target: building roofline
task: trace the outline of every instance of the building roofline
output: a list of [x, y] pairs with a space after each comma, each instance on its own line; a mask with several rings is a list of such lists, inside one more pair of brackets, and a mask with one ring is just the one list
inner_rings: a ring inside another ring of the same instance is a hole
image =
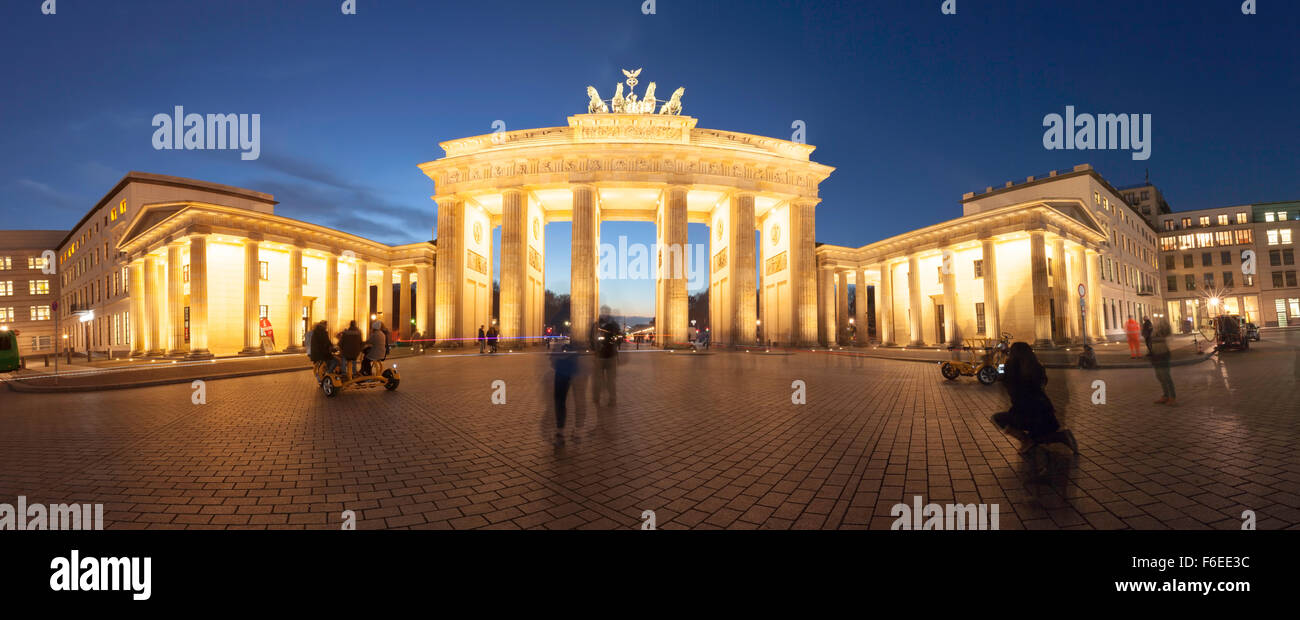
[[1003, 187], [996, 188], [988, 187], [983, 193], [969, 192], [963, 195], [961, 202], [963, 204], [984, 198], [1053, 181], [1087, 175], [1091, 177], [1117, 197], [1123, 205], [1129, 209], [1137, 219], [1145, 223], [1152, 232], [1158, 232], [1150, 222], [1123, 198], [1122, 190], [1114, 186], [1108, 181], [1088, 163], [1075, 165], [1072, 171], [1063, 173], [1053, 170], [1043, 177], [1028, 177], [1025, 181], [1018, 183], [1009, 180]]
[[175, 187], [185, 189], [195, 189], [241, 197], [273, 205], [278, 204], [273, 195], [243, 188], [193, 179], [136, 171], [130, 171], [87, 212], [68, 232], [57, 248], [62, 249], [80, 227], [88, 222], [90, 218], [114, 196], [132, 182], [138, 182]]

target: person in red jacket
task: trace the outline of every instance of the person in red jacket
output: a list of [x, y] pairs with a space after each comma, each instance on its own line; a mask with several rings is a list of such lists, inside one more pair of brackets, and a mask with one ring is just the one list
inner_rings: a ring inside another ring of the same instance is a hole
[[1139, 347], [1140, 339], [1141, 327], [1131, 314], [1125, 324], [1125, 328], [1131, 359], [1138, 359], [1140, 351]]

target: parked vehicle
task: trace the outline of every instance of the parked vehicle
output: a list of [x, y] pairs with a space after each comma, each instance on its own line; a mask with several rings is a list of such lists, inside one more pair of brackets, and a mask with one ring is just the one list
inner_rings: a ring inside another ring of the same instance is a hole
[[[317, 362], [314, 366], [314, 378], [326, 397], [334, 398], [339, 392], [346, 390], [383, 387], [389, 391], [396, 390], [400, 383], [400, 375], [395, 367], [384, 369], [382, 361], [366, 360], [363, 356], [353, 363], [344, 363], [344, 367], [332, 372], [328, 371], [329, 362]], [[354, 375], [351, 368], [355, 364], [359, 371]]]
[[1216, 348], [1220, 350], [1249, 350], [1249, 345], [1244, 320], [1236, 316], [1219, 316], [1212, 319], [1212, 324], [1215, 334]]
[[[1002, 366], [1009, 348], [1010, 334], [1004, 333], [998, 340], [986, 339], [967, 339], [964, 346], [952, 347], [951, 350], [960, 350], [968, 353], [970, 357], [966, 360], [945, 361], [941, 365], [941, 374], [951, 382], [962, 376], [975, 376], [981, 384], [990, 385], [997, 381], [1002, 371]], [[984, 353], [977, 357], [976, 349], [983, 348]]]

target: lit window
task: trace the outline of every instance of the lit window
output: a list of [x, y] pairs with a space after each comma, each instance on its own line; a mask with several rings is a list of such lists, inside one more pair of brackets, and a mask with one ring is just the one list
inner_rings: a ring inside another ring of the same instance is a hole
[[1273, 229], [1275, 230], [1268, 230], [1266, 234], [1267, 234], [1267, 240], [1268, 245], [1278, 245], [1279, 234], [1279, 230]]
[[0, 307], [0, 323], [11, 322], [15, 322], [15, 312], [13, 307]]
[[1265, 215], [1265, 221], [1268, 222], [1274, 222], [1275, 220], [1275, 214], [1272, 212], [1266, 212]]
[[1236, 222], [1239, 224], [1243, 224], [1247, 223], [1247, 214], [1243, 212], [1236, 213]]
[[30, 307], [30, 316], [32, 321], [39, 321], [50, 320], [51, 316], [50, 306], [46, 305], [44, 306], [34, 306]]
[[48, 280], [29, 280], [29, 294], [34, 295], [45, 295], [50, 293], [50, 286]]
[[1199, 219], [1199, 225], [1202, 227], [1208, 227], [1210, 224], [1210, 218], [1207, 216], [1201, 216]]
[[1283, 244], [1292, 244], [1292, 233], [1291, 229], [1281, 229], [1280, 232], [1280, 242]]
[[1229, 225], [1229, 216], [1225, 214], [1218, 215], [1217, 221], [1219, 225]]
[[1101, 200], [1100, 193], [1096, 191], [1094, 191], [1094, 200], [1095, 204], [1099, 205], [1101, 204]]
[[264, 281], [269, 280], [269, 267], [267, 261], [259, 261], [260, 279]]
[[[983, 278], [983, 259], [979, 260], [974, 261], [973, 269], [975, 278]], [[981, 328], [980, 332], [984, 331]]]
[[47, 265], [47, 260], [43, 257], [28, 257], [28, 269], [31, 270], [44, 269]]
[[8, 270], [12, 268], [12, 258], [7, 256], [0, 256], [0, 270]]
[[0, 281], [0, 296], [13, 296], [13, 281]]

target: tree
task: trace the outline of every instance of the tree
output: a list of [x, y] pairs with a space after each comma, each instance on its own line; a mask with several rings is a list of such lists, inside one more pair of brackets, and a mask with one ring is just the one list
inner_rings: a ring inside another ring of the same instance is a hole
[[692, 320], [696, 321], [695, 327], [702, 330], [710, 326], [709, 311], [709, 291], [706, 289], [688, 297], [688, 321]]
[[546, 325], [555, 326], [558, 332], [564, 332], [563, 326], [564, 322], [570, 320], [570, 294], [558, 295], [552, 291], [546, 290], [544, 294], [544, 320]]

